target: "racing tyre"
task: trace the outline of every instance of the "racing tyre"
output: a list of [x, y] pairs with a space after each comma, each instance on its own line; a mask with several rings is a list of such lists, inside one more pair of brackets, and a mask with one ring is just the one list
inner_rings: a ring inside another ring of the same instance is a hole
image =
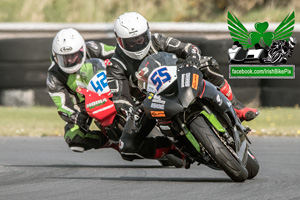
[[203, 117], [200, 116], [190, 123], [190, 129], [194, 136], [202, 145], [210, 155], [215, 161], [233, 181], [238, 182], [244, 182], [248, 178], [248, 174], [247, 170], [243, 165], [240, 160], [235, 157], [215, 134]]

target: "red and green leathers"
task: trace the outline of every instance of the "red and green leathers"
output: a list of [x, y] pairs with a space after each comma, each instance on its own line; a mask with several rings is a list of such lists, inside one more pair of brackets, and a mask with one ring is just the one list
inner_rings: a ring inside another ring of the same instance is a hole
[[[57, 108], [58, 113], [62, 119], [66, 122], [65, 128], [65, 132], [64, 137], [68, 145], [75, 151], [80, 151], [87, 150], [93, 148], [99, 148], [104, 147], [107, 143], [107, 138], [99, 131], [90, 131], [86, 132], [82, 129], [75, 123], [74, 116], [78, 113], [85, 113], [84, 97], [75, 91], [78, 86], [86, 88], [91, 78], [98, 72], [102, 70], [105, 70], [103, 62], [98, 59], [90, 59], [86, 60], [77, 73], [72, 74], [68, 74], [62, 71], [52, 57], [52, 63], [48, 70], [47, 79], [47, 85], [49, 94]], [[113, 52], [107, 53], [103, 58], [104, 60], [107, 56], [111, 56]], [[110, 47], [102, 44], [102, 45], [113, 51], [114, 47]]]

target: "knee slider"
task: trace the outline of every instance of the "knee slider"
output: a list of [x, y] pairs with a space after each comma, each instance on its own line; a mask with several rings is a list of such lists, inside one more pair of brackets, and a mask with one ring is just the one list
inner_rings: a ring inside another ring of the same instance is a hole
[[121, 140], [119, 142], [119, 149], [121, 153], [137, 153], [138, 149], [139, 148], [135, 146], [132, 142], [126, 141], [125, 142]]
[[86, 146], [84, 144], [83, 138], [82, 138], [78, 135], [77, 135], [71, 139], [69, 136], [66, 136], [65, 139], [66, 142], [71, 149], [72, 151], [77, 152], [82, 152], [88, 149], [84, 147]]

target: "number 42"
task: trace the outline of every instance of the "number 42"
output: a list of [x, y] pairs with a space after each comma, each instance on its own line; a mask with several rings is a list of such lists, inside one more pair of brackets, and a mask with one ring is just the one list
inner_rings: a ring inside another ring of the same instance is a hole
[[103, 71], [97, 74], [97, 76], [98, 80], [94, 83], [95, 82], [91, 81], [91, 84], [95, 91], [97, 92], [99, 90], [102, 92], [108, 85], [106, 75]]

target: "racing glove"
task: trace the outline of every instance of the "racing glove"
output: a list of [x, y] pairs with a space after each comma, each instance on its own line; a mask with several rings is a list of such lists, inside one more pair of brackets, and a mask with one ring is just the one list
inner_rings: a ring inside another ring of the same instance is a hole
[[80, 127], [84, 127], [88, 124], [87, 123], [89, 116], [85, 113], [80, 112], [76, 112], [71, 115], [71, 120], [72, 120], [74, 124], [78, 125]]
[[185, 64], [188, 65], [196, 66], [198, 69], [200, 66], [200, 60], [201, 56], [200, 55], [200, 51], [196, 46], [192, 46], [192, 47], [191, 51], [190, 49], [185, 60]]
[[130, 116], [132, 116], [135, 121], [139, 121], [139, 120], [141, 117], [143, 113], [142, 106], [136, 106], [134, 107], [130, 107], [129, 110]]
[[194, 56], [191, 56], [187, 58], [184, 63], [185, 63], [186, 66], [194, 66], [198, 68], [199, 68], [201, 64], [200, 65], [200, 60], [198, 59]]
[[121, 108], [121, 110], [126, 117], [130, 117], [134, 119], [134, 121], [138, 121], [143, 113], [142, 107], [141, 105], [139, 106], [134, 106], [125, 108]]

